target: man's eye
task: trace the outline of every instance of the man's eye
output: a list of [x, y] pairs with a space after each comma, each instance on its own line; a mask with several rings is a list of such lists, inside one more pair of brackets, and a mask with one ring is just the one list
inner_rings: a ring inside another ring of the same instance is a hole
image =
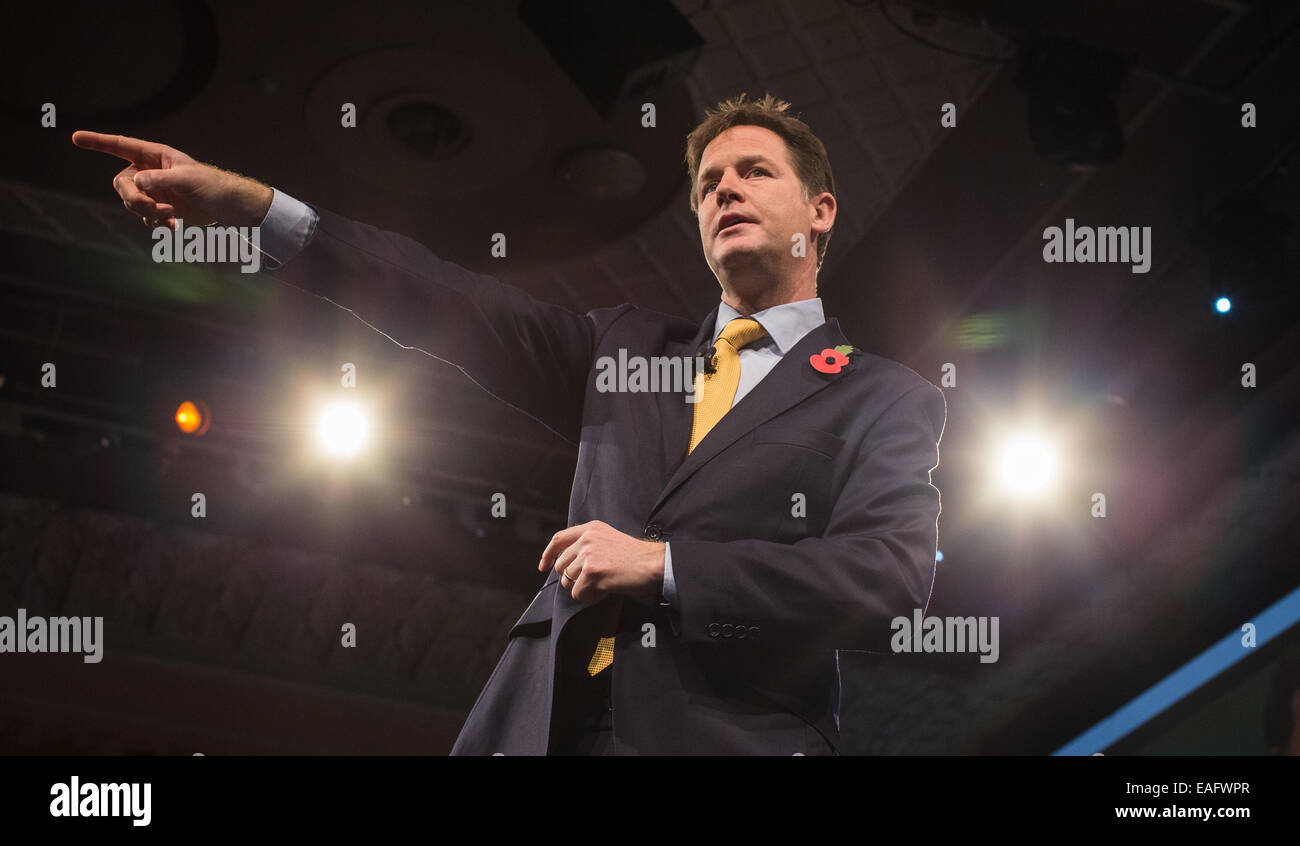
[[714, 187], [716, 183], [709, 183], [705, 185], [702, 193], [707, 194], [709, 193], [710, 189]]
[[756, 167], [751, 170], [751, 176], [753, 173], [760, 172], [766, 174], [768, 173], [765, 168], [760, 167]]

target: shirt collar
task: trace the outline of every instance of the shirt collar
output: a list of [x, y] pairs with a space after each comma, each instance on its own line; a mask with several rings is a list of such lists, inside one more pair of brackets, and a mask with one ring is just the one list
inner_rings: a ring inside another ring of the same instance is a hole
[[[779, 354], [784, 355], [811, 330], [825, 323], [822, 301], [817, 297], [774, 306], [755, 313], [751, 317], [759, 322], [767, 332], [770, 339], [776, 346]], [[720, 302], [712, 338], [714, 344], [726, 325], [733, 319], [742, 315], [725, 302]]]

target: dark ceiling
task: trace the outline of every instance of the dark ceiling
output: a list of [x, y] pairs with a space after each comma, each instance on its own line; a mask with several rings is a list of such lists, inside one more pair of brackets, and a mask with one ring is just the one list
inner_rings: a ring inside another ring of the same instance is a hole
[[[35, 751], [445, 751], [538, 580], [532, 563], [547, 535], [563, 526], [576, 448], [476, 389], [456, 368], [399, 347], [329, 304], [271, 279], [152, 264], [147, 229], [123, 210], [109, 186], [117, 161], [73, 147], [68, 136], [82, 128], [158, 140], [354, 219], [412, 236], [439, 254], [577, 311], [628, 301], [701, 320], [718, 298], [684, 194], [683, 137], [708, 104], [741, 91], [787, 97], [828, 145], [841, 212], [818, 291], [855, 343], [908, 365], [935, 383], [955, 364], [937, 483], [944, 497], [935, 611], [1002, 615], [1003, 656], [996, 673], [909, 667], [877, 685], [878, 666], [847, 662], [845, 736], [862, 752], [1045, 752], [1056, 748], [1297, 584], [1294, 511], [1300, 386], [1296, 219], [1300, 209], [1297, 11], [1293, 3], [1184, 0], [1050, 4], [1031, 2], [678, 2], [673, 4], [703, 43], [687, 75], [606, 109], [589, 99], [511, 2], [373, 3], [324, 11], [320, 3], [115, 3], [112, 8], [32, 6], [25, 27], [50, 36], [6, 55], [1, 105], [9, 154], [0, 159], [0, 613], [10, 606], [111, 607], [124, 651], [117, 673], [157, 695], [121, 695], [125, 685], [17, 663], [22, 683], [0, 690], [1, 748]], [[1048, 522], [987, 502], [983, 487], [988, 437], [1009, 413], [1035, 409], [1073, 438], [1075, 517]], [[1113, 100], [1124, 146], [1116, 161], [1090, 168], [1064, 167], [1034, 143], [1028, 100], [1059, 111], [1092, 77], [1051, 70], [1064, 41], [1125, 68]], [[347, 473], [301, 461], [307, 399], [334, 384], [342, 361], [357, 364], [362, 394], [383, 411], [384, 449]], [[1082, 225], [1151, 227], [1150, 272], [1122, 265], [1044, 263], [1043, 231], [1070, 218]], [[213, 409], [213, 430], [197, 441], [174, 432], [170, 412], [181, 399], [201, 398]], [[332, 647], [339, 613], [363, 620], [365, 654], [340, 660]], [[165, 713], [156, 702], [202, 688], [227, 706]], [[635, 30], [610, 5], [592, 29], [618, 39]], [[356, 712], [394, 725], [404, 740], [356, 725]], [[213, 503], [200, 530], [189, 513], [195, 489]], [[357, 104], [358, 128], [339, 128], [339, 103]], [[40, 388], [40, 366], [58, 362], [58, 390]], [[1095, 490], [1112, 503], [1105, 521], [1087, 515]], [[488, 513], [496, 491], [512, 503], [507, 520]], [[1240, 387], [1242, 363], [1257, 365], [1258, 388]], [[509, 234], [508, 258], [488, 253], [496, 232]], [[286, 734], [283, 710], [314, 715]], [[641, 125], [643, 98], [656, 103], [657, 126]], [[942, 104], [956, 105], [957, 126], [939, 125]], [[41, 126], [41, 104], [56, 104], [57, 125]], [[1230, 316], [1210, 310], [1218, 295], [1234, 298]], [[921, 707], [934, 717], [921, 727], [902, 718]], [[1242, 103], [1255, 105], [1256, 126], [1242, 127]]]

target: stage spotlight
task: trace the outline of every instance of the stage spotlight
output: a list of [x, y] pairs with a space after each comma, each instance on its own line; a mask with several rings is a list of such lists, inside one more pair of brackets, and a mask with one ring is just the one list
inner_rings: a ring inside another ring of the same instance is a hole
[[347, 457], [356, 454], [367, 443], [369, 432], [368, 420], [362, 410], [356, 406], [348, 403], [336, 403], [326, 407], [319, 415], [317, 429], [318, 441], [324, 450], [334, 455]]
[[183, 433], [201, 436], [208, 430], [210, 418], [205, 405], [186, 400], [177, 407], [174, 417], [177, 426]]
[[1009, 437], [1000, 445], [995, 454], [994, 471], [997, 482], [1003, 490], [1018, 497], [1034, 497], [1042, 494], [1052, 485], [1057, 475], [1057, 456], [1055, 446], [1043, 436], [1030, 432], [1022, 432]]
[[1222, 314], [1229, 312], [1232, 306], [1230, 299], [1226, 297], [1221, 297], [1216, 300], [1215, 305], [1216, 311]]

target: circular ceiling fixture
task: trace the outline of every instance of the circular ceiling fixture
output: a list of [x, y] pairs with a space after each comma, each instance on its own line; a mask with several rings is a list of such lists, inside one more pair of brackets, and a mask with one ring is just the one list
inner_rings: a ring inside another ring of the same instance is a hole
[[468, 147], [472, 136], [467, 123], [451, 109], [434, 102], [414, 100], [409, 102], [398, 104], [389, 111], [386, 121], [392, 136], [403, 144], [415, 155], [429, 161], [438, 161], [454, 157]]
[[[466, 54], [423, 48], [387, 48], [356, 56], [330, 69], [314, 84], [307, 97], [305, 120], [313, 139], [327, 157], [345, 171], [378, 187], [424, 197], [449, 196], [503, 184], [536, 162], [547, 130], [539, 96], [515, 75]], [[342, 126], [342, 108], [349, 103], [356, 107], [356, 128]]]

